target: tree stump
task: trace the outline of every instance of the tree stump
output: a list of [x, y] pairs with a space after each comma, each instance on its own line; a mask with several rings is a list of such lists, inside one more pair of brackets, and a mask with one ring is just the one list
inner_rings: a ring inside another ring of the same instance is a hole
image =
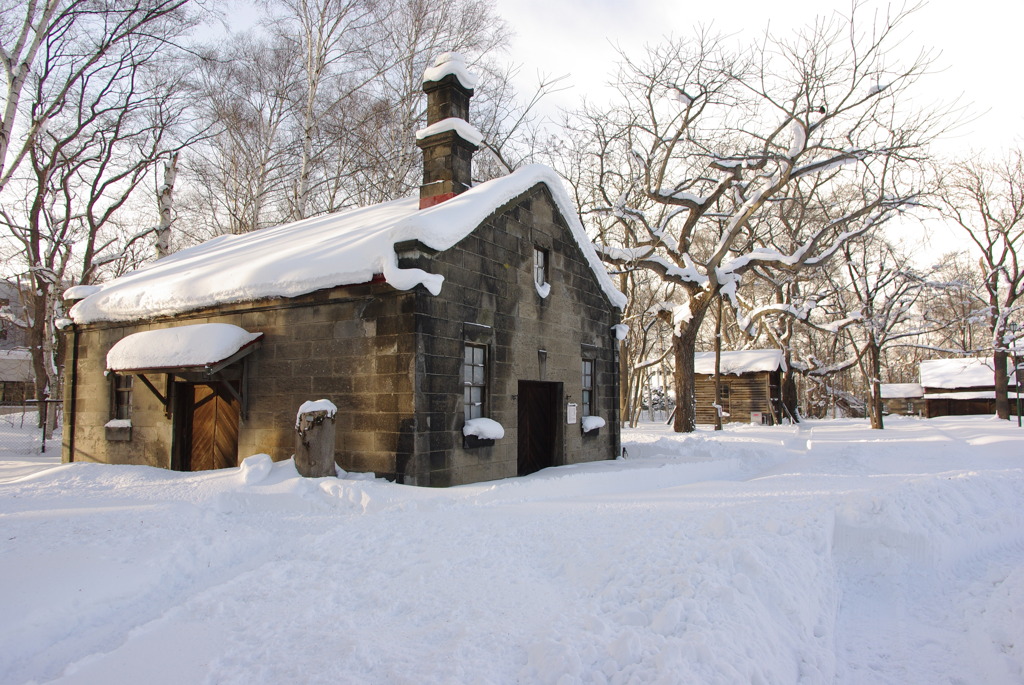
[[335, 412], [324, 409], [299, 412], [296, 424], [296, 450], [294, 459], [296, 468], [301, 476], [314, 478], [336, 475], [334, 455], [335, 437]]

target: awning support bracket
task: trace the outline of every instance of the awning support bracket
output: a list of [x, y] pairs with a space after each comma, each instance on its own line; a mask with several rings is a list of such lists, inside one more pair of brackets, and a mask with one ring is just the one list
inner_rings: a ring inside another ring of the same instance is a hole
[[163, 395], [146, 376], [145, 374], [138, 373], [136, 374], [144, 384], [157, 398], [165, 409], [166, 410], [169, 404], [168, 398]]

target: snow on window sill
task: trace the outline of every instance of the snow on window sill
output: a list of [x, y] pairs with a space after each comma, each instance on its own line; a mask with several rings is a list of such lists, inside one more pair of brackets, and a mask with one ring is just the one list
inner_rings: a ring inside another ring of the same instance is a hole
[[488, 418], [477, 418], [466, 421], [462, 430], [464, 438], [463, 443], [463, 447], [468, 449], [472, 448], [492, 446], [496, 440], [504, 437], [504, 429], [498, 422]]
[[581, 422], [582, 432], [587, 435], [597, 435], [600, 428], [606, 425], [606, 423], [604, 419], [598, 416], [583, 416]]
[[130, 441], [132, 432], [132, 424], [130, 419], [114, 419], [109, 421], [104, 425], [105, 439], [112, 442], [119, 441]]
[[535, 280], [534, 282], [535, 288], [539, 296], [546, 299], [550, 295], [551, 286], [549, 282], [539, 283]]

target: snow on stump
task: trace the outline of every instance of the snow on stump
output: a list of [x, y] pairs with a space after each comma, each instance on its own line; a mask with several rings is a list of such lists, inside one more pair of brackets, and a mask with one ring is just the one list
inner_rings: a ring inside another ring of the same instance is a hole
[[330, 400], [323, 399], [316, 401], [308, 401], [302, 404], [297, 413], [295, 427], [297, 432], [294, 462], [298, 473], [305, 477], [316, 478], [336, 475], [334, 455], [336, 414], [338, 409]]

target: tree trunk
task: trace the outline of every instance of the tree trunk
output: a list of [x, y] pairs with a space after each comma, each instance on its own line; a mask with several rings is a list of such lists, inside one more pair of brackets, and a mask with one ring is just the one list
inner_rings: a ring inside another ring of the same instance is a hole
[[164, 180], [157, 193], [157, 197], [160, 221], [154, 245], [156, 258], [159, 259], [170, 255], [171, 227], [173, 216], [173, 191], [177, 170], [178, 152], [173, 152], [164, 165]]
[[673, 352], [675, 359], [675, 367], [674, 378], [676, 389], [676, 408], [673, 424], [673, 431], [678, 432], [692, 432], [696, 430], [694, 369], [694, 359], [696, 339], [696, 334], [699, 326], [690, 324], [681, 334], [673, 336]]
[[294, 461], [297, 470], [302, 477], [316, 478], [336, 476], [334, 455], [335, 445], [335, 415], [327, 410], [316, 410], [300, 413], [296, 427], [296, 449]]
[[867, 349], [867, 366], [869, 373], [868, 413], [872, 429], [883, 429], [883, 409], [880, 390], [881, 363], [880, 350], [876, 344], [870, 343]]
[[800, 422], [798, 410], [798, 396], [795, 372], [789, 366], [789, 360], [787, 360], [787, 369], [782, 375], [780, 393], [781, 404], [785, 407], [792, 421]]
[[717, 300], [717, 313], [715, 335], [715, 353], [714, 380], [715, 396], [714, 401], [716, 410], [715, 417], [715, 430], [720, 432], [723, 428], [722, 423], [722, 410], [721, 377], [720, 369], [721, 355], [721, 349], [722, 307], [722, 301], [720, 296]]
[[1003, 336], [999, 334], [996, 338], [998, 344], [993, 354], [996, 413], [998, 418], [1006, 420], [1010, 419], [1009, 408], [1008, 391], [1007, 352], [1003, 345]]

